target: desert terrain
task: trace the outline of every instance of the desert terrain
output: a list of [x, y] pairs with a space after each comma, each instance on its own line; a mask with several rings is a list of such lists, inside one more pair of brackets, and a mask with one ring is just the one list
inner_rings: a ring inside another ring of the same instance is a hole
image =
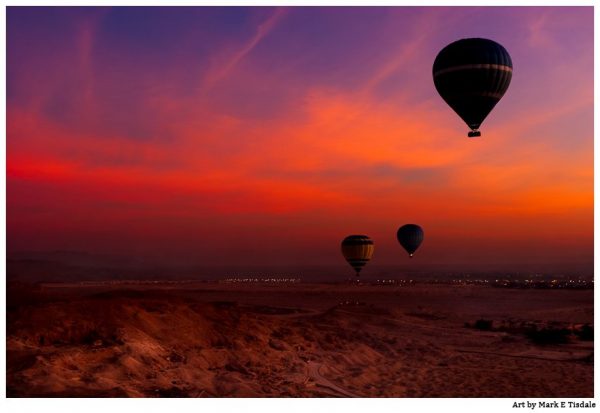
[[468, 285], [428, 285], [386, 286], [334, 284], [252, 285], [205, 283], [134, 285], [55, 284], [9, 284], [7, 291], [7, 396], [12, 397], [554, 397], [593, 397], [593, 338], [580, 333], [583, 325], [593, 326], [593, 290], [507, 289]]

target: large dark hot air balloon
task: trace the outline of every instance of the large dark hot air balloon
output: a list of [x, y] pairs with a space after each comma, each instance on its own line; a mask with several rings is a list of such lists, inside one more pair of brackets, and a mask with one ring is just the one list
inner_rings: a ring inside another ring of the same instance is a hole
[[341, 246], [342, 253], [344, 257], [354, 269], [358, 277], [361, 270], [371, 258], [373, 256], [374, 248], [374, 243], [368, 236], [362, 235], [350, 235], [343, 240]]
[[424, 233], [422, 229], [419, 225], [413, 224], [406, 224], [399, 228], [397, 232], [397, 239], [404, 249], [408, 252], [410, 257], [412, 258], [414, 253], [421, 244], [424, 237]]
[[468, 38], [459, 40], [448, 45], [438, 53], [433, 65], [433, 78], [436, 89], [444, 100], [463, 120], [470, 128], [469, 137], [480, 136], [479, 127], [507, 90], [511, 81], [513, 68], [511, 57], [503, 46], [491, 40], [479, 38]]

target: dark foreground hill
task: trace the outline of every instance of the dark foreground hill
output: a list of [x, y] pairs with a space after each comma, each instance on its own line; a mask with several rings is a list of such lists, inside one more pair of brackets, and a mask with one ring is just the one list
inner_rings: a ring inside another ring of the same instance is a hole
[[[593, 323], [593, 291], [510, 290], [468, 286], [420, 286], [402, 287], [298, 285], [276, 287], [211, 284], [176, 286], [135, 286], [95, 287], [17, 284], [9, 286], [7, 316], [7, 391], [9, 397], [314, 397], [330, 396], [395, 397], [593, 397], [593, 341], [576, 333], [581, 325]], [[541, 342], [532, 339], [531, 331], [544, 329], [561, 332], [561, 340]]]

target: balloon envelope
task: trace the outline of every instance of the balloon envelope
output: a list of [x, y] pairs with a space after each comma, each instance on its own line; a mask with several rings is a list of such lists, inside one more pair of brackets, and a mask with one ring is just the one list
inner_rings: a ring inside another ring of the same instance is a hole
[[397, 239], [404, 249], [408, 252], [410, 257], [412, 257], [414, 253], [421, 244], [424, 238], [424, 233], [422, 229], [419, 225], [413, 224], [406, 224], [399, 228], [397, 232]]
[[448, 45], [438, 53], [433, 65], [433, 78], [436, 89], [444, 100], [463, 120], [472, 129], [468, 137], [480, 136], [478, 128], [507, 90], [511, 81], [513, 68], [511, 57], [503, 46], [489, 39], [476, 38], [460, 39]]
[[354, 268], [358, 277], [361, 270], [372, 257], [374, 250], [374, 243], [367, 235], [350, 235], [343, 240], [341, 246], [342, 253], [344, 257], [353, 268]]

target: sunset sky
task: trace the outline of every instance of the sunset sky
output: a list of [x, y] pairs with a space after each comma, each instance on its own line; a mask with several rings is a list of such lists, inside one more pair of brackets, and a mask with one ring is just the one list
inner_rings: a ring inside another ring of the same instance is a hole
[[[340, 253], [340, 242], [348, 234], [367, 234], [376, 242], [372, 265], [408, 265], [408, 258], [395, 239], [396, 230], [404, 223], [422, 225], [426, 238], [410, 266], [445, 265], [455, 269], [520, 268], [538, 264], [562, 266], [591, 273], [593, 258], [593, 7], [527, 7], [235, 8], [45, 8], [7, 7], [7, 244], [9, 252], [63, 250], [138, 257], [158, 262], [215, 265], [339, 265], [342, 271], [349, 270]], [[468, 139], [467, 127], [436, 93], [431, 71], [436, 54], [450, 42], [466, 37], [486, 37], [501, 43], [511, 55], [515, 72], [507, 93], [481, 127], [482, 138]]]

